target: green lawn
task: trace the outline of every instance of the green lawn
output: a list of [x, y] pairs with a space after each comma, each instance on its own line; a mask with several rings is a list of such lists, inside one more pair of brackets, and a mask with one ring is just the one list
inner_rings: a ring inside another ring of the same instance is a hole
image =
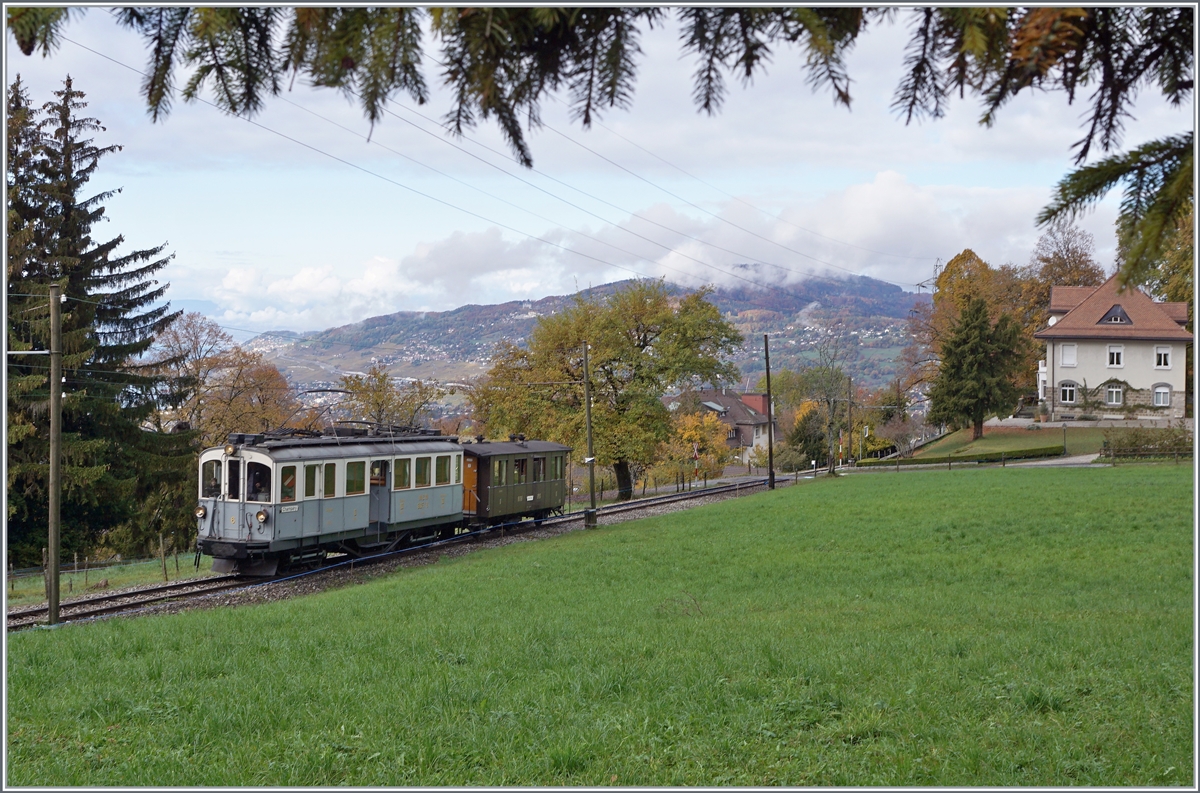
[[266, 605], [14, 633], [8, 645], [8, 785], [70, 786], [283, 785], [1193, 785], [1192, 480], [1187, 466], [1161, 465], [1094, 469], [973, 469], [825, 479], [669, 516], [480, 552], [318, 596]]
[[[1003, 427], [985, 428], [983, 437], [977, 441], [972, 441], [972, 430], [968, 428], [956, 431], [921, 448], [914, 454], [914, 458], [997, 452], [1011, 452], [1063, 444], [1063, 431], [1061, 427], [1040, 427], [1033, 429]], [[1068, 427], [1066, 433], [1067, 454], [1072, 455], [1099, 453], [1104, 439], [1104, 429], [1096, 427]]]
[[[77, 572], [60, 572], [60, 599], [65, 600], [87, 596], [101, 595], [112, 590], [135, 585], [164, 583], [161, 563], [157, 561], [147, 561], [89, 570], [86, 577], [82, 568]], [[41, 573], [6, 581], [8, 592], [7, 602], [9, 607], [21, 607], [46, 603], [45, 583]], [[199, 568], [194, 567], [194, 554], [181, 554], [176, 558], [173, 554], [167, 557], [168, 582], [212, 575], [212, 557], [202, 556]]]

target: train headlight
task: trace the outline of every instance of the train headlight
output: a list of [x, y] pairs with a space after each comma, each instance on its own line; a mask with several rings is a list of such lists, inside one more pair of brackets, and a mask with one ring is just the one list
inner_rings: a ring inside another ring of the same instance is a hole
[[202, 519], [206, 517], [207, 511], [206, 507], [203, 505], [199, 505], [194, 509], [194, 514], [198, 519]]
[[263, 523], [267, 522], [268, 516], [268, 512], [265, 510], [259, 510], [256, 514], [256, 518], [259, 523]]
[[235, 455], [237, 449], [234, 444], [226, 444], [224, 448], [224, 452], [226, 456], [231, 456]]

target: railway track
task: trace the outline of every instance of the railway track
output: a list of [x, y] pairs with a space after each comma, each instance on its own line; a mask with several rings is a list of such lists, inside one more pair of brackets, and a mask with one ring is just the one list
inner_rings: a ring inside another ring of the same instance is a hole
[[[315, 569], [263, 579], [252, 579], [231, 575], [189, 580], [63, 602], [60, 606], [60, 622], [71, 622], [138, 610], [168, 601], [203, 598], [233, 589], [256, 588], [323, 574], [348, 567], [352, 570], [403, 556], [413, 556], [495, 535], [523, 533], [543, 527], [583, 522], [586, 514], [580, 511], [539, 521], [525, 521], [489, 527], [457, 535], [450, 538], [376, 555], [349, 559], [336, 559]], [[652, 509], [659, 506], [720, 496], [748, 494], [766, 488], [767, 480], [763, 478], [699, 490], [641, 499], [597, 508], [598, 517], [611, 516]], [[7, 613], [7, 630], [13, 631], [45, 624], [48, 608], [44, 606], [22, 609], [15, 609]]]

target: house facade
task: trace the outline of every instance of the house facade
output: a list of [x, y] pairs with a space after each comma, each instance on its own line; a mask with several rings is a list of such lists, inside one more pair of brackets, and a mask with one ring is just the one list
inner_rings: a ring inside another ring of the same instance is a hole
[[[695, 393], [702, 411], [715, 413], [727, 429], [726, 444], [744, 466], [758, 448], [766, 449], [768, 442], [767, 398], [765, 394], [753, 393], [740, 394], [724, 389], [710, 389]], [[678, 398], [664, 397], [664, 404], [673, 412], [681, 406]]]
[[1076, 419], [1085, 415], [1100, 418], [1141, 418], [1174, 419], [1184, 417], [1186, 394], [1186, 350], [1194, 336], [1183, 327], [1187, 321], [1187, 303], [1157, 303], [1134, 286], [1118, 293], [1115, 275], [1099, 287], [1052, 287], [1048, 326], [1033, 335], [1046, 343], [1046, 358], [1039, 362], [1039, 398], [1048, 409], [1050, 420]]

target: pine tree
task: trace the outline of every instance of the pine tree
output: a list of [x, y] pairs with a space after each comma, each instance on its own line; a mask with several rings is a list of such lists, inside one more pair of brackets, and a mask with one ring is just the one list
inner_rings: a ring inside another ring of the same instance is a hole
[[987, 304], [983, 298], [975, 296], [970, 299], [943, 346], [941, 365], [929, 394], [932, 406], [929, 415], [930, 422], [956, 424], [964, 422], [973, 426], [973, 439], [982, 437], [984, 419], [1000, 410], [1011, 408], [1016, 402], [1019, 392], [1012, 380], [1020, 365], [1022, 347], [1020, 328], [1008, 314], [1002, 314], [994, 325], [989, 320]]
[[[145, 432], [142, 427], [162, 389], [171, 385], [140, 370], [136, 359], [152, 344], [154, 335], [176, 317], [161, 300], [167, 288], [152, 277], [173, 258], [161, 255], [166, 245], [122, 254], [123, 236], [97, 243], [92, 230], [104, 217], [104, 203], [114, 191], [86, 196], [85, 189], [103, 157], [120, 150], [120, 145], [97, 147], [88, 135], [105, 130], [96, 119], [78, 115], [87, 105], [69, 77], [39, 113], [33, 111], [18, 81], [9, 91], [10, 120], [9, 155], [8, 188], [10, 199], [9, 229], [17, 225], [26, 244], [8, 251], [9, 292], [26, 295], [27, 306], [10, 305], [9, 331], [28, 347], [48, 349], [49, 333], [43, 310], [51, 282], [63, 288], [63, 482], [62, 517], [64, 551], [92, 549], [116, 527], [147, 523], [137, 512], [152, 492], [185, 489], [191, 460], [187, 437]], [[48, 470], [47, 360], [32, 357], [9, 365], [9, 380], [37, 385], [9, 398], [10, 426], [14, 416], [27, 417], [33, 428], [20, 438], [9, 437], [9, 549], [15, 563], [23, 564], [39, 558], [46, 531], [45, 482]], [[12, 212], [12, 195], [22, 199], [17, 206], [18, 219]], [[11, 135], [15, 109], [20, 136]], [[13, 310], [28, 311], [29, 320], [18, 319]]]

